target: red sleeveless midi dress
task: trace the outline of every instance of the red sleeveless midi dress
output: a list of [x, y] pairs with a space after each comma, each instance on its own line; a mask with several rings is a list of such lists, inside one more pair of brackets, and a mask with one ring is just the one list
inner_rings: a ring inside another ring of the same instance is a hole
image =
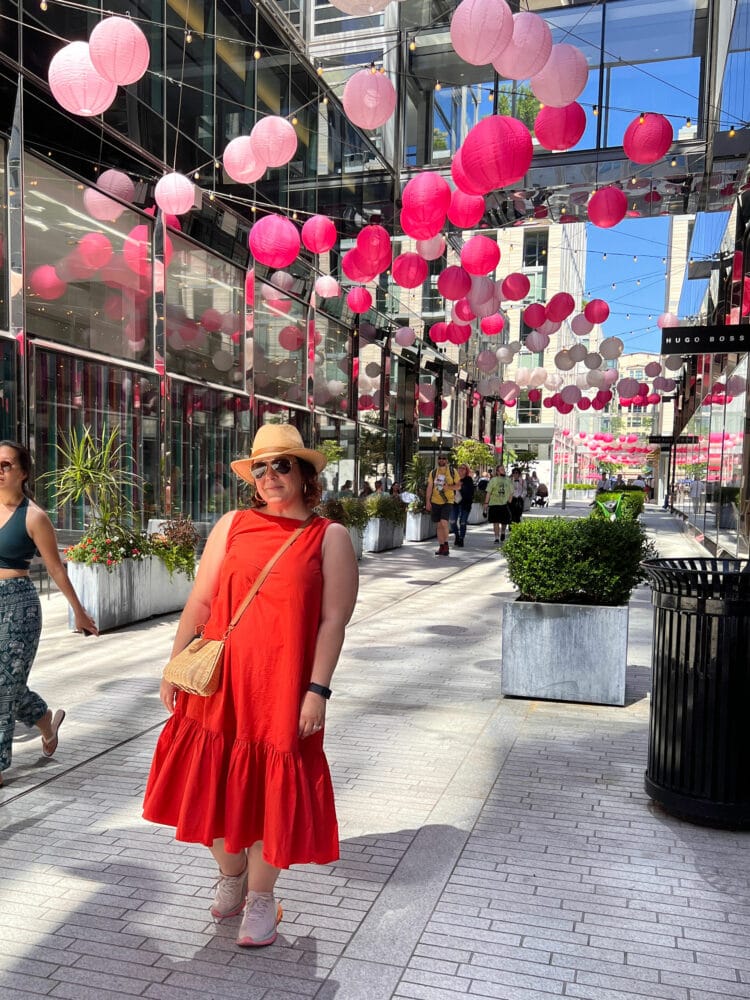
[[[300, 706], [310, 680], [321, 610], [322, 585], [321, 546], [329, 521], [317, 516], [276, 564], [226, 642], [222, 681], [216, 693], [208, 698], [179, 693], [176, 708], [158, 740], [145, 793], [143, 818], [176, 828], [176, 840], [210, 845], [223, 836], [227, 851], [235, 853], [262, 839], [264, 860], [282, 869], [299, 863], [327, 863], [339, 858], [338, 831], [330, 773], [323, 749], [323, 731], [300, 741], [297, 734]], [[238, 511], [231, 525], [218, 588], [204, 635], [218, 639], [266, 562], [302, 522], [253, 510]]]

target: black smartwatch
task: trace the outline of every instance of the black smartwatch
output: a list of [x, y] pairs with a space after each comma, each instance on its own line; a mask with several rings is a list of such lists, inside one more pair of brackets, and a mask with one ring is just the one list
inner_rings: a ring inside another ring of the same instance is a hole
[[330, 699], [332, 692], [331, 688], [312, 682], [308, 686], [308, 691], [319, 695], [326, 699]]

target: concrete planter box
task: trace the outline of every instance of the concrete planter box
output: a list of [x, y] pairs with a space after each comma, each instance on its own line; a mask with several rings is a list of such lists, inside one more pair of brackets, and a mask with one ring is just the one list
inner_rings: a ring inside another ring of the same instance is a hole
[[[68, 574], [82, 604], [94, 619], [99, 630], [107, 630], [159, 615], [182, 610], [194, 582], [181, 573], [177, 572], [171, 576], [159, 557], [150, 556], [142, 560], [126, 560], [109, 571], [104, 567], [71, 562], [67, 564]], [[69, 608], [68, 620], [71, 628], [75, 628], [74, 617]]]
[[350, 536], [357, 560], [361, 560], [363, 553], [363, 532], [361, 529], [354, 527], [349, 527], [349, 532]]
[[503, 695], [531, 698], [623, 706], [625, 699], [625, 681], [627, 658], [628, 606], [610, 607], [516, 601], [502, 602], [502, 659], [501, 690]]
[[470, 525], [485, 524], [485, 519], [483, 515], [483, 503], [472, 503], [467, 523]]
[[424, 512], [416, 513], [408, 511], [407, 514], [405, 534], [406, 540], [418, 542], [437, 536], [436, 525], [432, 522], [429, 514]]
[[404, 538], [404, 529], [383, 518], [371, 518], [364, 532], [363, 547], [365, 552], [378, 552], [394, 548], [402, 545]]

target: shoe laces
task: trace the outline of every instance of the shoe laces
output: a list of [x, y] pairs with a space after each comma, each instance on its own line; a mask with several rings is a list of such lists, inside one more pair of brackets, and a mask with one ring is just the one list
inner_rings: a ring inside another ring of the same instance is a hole
[[220, 872], [214, 884], [217, 904], [221, 903], [225, 903], [229, 904], [233, 903], [237, 893], [239, 891], [246, 876], [247, 867], [242, 872], [237, 875], [231, 876]]
[[275, 901], [272, 893], [262, 893], [251, 890], [248, 894], [246, 904], [246, 915], [251, 915], [256, 916], [262, 919], [268, 916], [273, 912], [275, 918], [276, 906]]

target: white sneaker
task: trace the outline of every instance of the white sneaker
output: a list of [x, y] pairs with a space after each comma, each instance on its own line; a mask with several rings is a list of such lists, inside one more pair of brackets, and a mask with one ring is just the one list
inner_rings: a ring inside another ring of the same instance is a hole
[[283, 916], [283, 910], [277, 903], [272, 893], [261, 893], [250, 890], [247, 895], [246, 904], [237, 940], [237, 944], [243, 947], [260, 947], [270, 945], [277, 939], [277, 926]]
[[234, 916], [240, 913], [245, 902], [247, 878], [247, 865], [244, 871], [236, 876], [225, 875], [220, 871], [216, 884], [216, 890], [214, 899], [210, 912], [217, 919], [222, 919]]

